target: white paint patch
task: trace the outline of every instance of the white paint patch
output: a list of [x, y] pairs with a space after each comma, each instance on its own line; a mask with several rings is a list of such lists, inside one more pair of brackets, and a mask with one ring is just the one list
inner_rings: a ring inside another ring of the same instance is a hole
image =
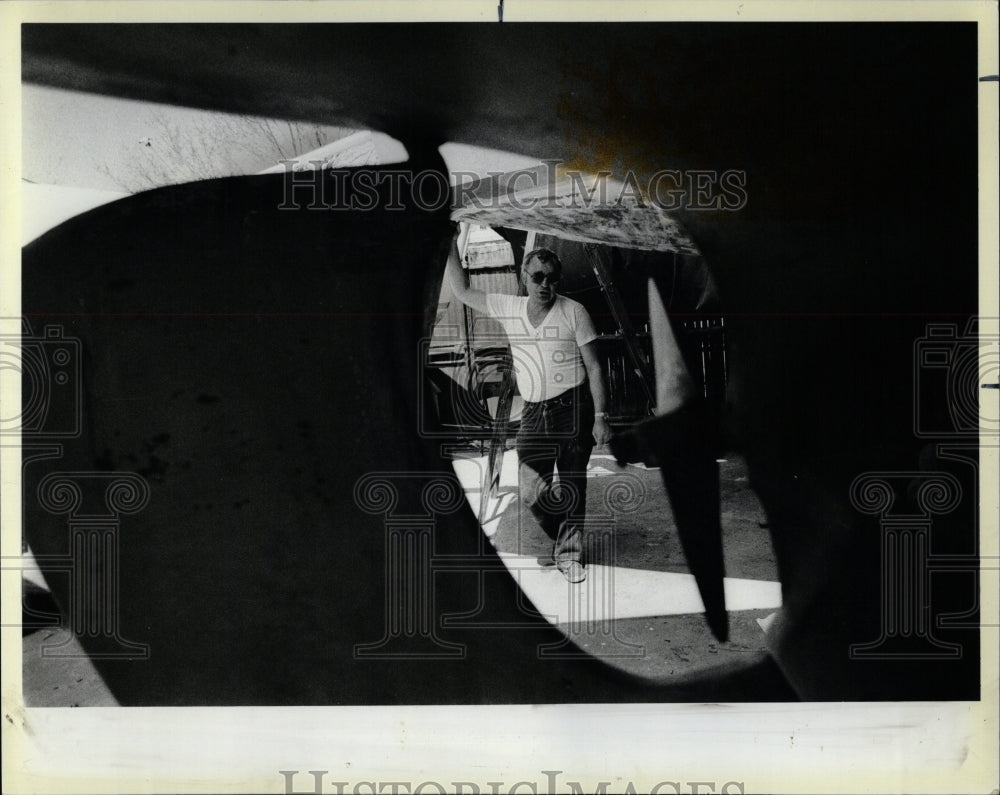
[[770, 614], [764, 618], [760, 618], [756, 620], [762, 631], [767, 634], [779, 615], [775, 612]]
[[[535, 557], [500, 552], [502, 560], [536, 608], [555, 624], [570, 624], [630, 618], [703, 613], [704, 607], [693, 575], [602, 565], [587, 565], [587, 580], [578, 584], [571, 584], [553, 567], [541, 567]], [[781, 590], [779, 582], [732, 578], [725, 578], [724, 585], [727, 610], [775, 610], [781, 607]], [[500, 491], [486, 506], [483, 524], [485, 534], [491, 538], [495, 535], [502, 514], [516, 498], [517, 480], [517, 451], [509, 451], [504, 455], [500, 479]], [[479, 514], [487, 457], [454, 460], [455, 471], [473, 511]], [[599, 454], [591, 456], [588, 477], [599, 477], [617, 474], [601, 464], [614, 456]]]
[[[533, 557], [500, 553], [501, 559], [535, 607], [554, 624], [570, 624], [632, 618], [702, 613], [704, 609], [693, 575], [600, 565], [587, 565], [587, 580], [578, 584], [570, 584], [555, 567], [541, 567]], [[745, 579], [725, 578], [724, 585], [727, 610], [776, 609], [782, 605], [780, 583]]]
[[[480, 496], [487, 467], [487, 456], [480, 456], [453, 460], [453, 467], [458, 478], [474, 511], [478, 513]], [[589, 460], [587, 474], [587, 478], [610, 477], [625, 471], [615, 464], [613, 455], [593, 454]], [[499, 488], [516, 490], [518, 486], [518, 457], [515, 449], [504, 453], [501, 469]]]
[[[483, 482], [487, 467], [487, 456], [480, 456], [472, 458], [459, 459], [453, 460], [453, 467], [458, 478], [474, 511], [478, 514], [479, 508], [479, 496], [483, 487]], [[509, 451], [504, 455], [501, 467], [500, 484], [501, 489], [507, 488], [516, 490], [518, 485], [518, 461], [516, 451]]]
[[30, 549], [22, 553], [20, 560], [20, 564], [22, 579], [31, 583], [46, 591], [50, 589]]

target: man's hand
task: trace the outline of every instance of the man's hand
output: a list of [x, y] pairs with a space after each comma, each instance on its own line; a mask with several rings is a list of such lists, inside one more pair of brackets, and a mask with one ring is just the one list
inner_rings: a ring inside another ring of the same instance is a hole
[[593, 429], [593, 437], [597, 446], [601, 446], [609, 443], [612, 435], [610, 426], [606, 418], [598, 415], [595, 419]]
[[600, 360], [596, 341], [592, 341], [580, 347], [580, 351], [588, 379], [595, 412], [595, 418], [592, 435], [597, 446], [608, 444], [612, 435], [605, 408], [608, 403], [602, 365]]

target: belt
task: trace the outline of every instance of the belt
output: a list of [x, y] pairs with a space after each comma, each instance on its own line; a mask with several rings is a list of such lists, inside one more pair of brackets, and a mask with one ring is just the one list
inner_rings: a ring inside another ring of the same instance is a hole
[[585, 380], [583, 383], [567, 390], [552, 398], [541, 401], [524, 401], [528, 406], [541, 407], [571, 405], [575, 404], [578, 400], [578, 393], [588, 388], [588, 384]]

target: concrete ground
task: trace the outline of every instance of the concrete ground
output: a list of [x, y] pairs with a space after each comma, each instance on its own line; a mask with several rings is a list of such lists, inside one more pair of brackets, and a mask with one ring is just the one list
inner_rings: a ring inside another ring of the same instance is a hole
[[[104, 683], [78, 641], [70, 631], [62, 626], [35, 631], [22, 638], [23, 691], [25, 704], [31, 707], [117, 706], [117, 702]], [[48, 656], [57, 651], [58, 656]]]
[[[781, 603], [776, 566], [763, 511], [749, 486], [743, 461], [733, 456], [720, 462], [721, 500], [730, 624], [730, 640], [721, 643], [712, 636], [701, 613], [701, 603], [686, 564], [658, 471], [638, 466], [619, 467], [605, 449], [597, 449], [591, 459], [588, 472], [588, 537], [585, 552], [588, 576], [586, 582], [570, 585], [555, 568], [542, 566], [536, 559], [549, 555], [552, 545], [528, 515], [522, 517], [516, 494], [516, 453], [509, 450], [505, 457], [499, 492], [482, 513], [484, 530], [535, 608], [547, 616], [574, 642], [542, 652], [556, 656], [592, 654], [625, 671], [658, 680], [694, 677], [713, 669], [751, 666], [765, 659], [764, 626]], [[46, 626], [24, 634], [22, 651], [24, 703], [41, 707], [109, 706], [117, 703], [72, 634], [66, 627]], [[456, 461], [456, 470], [474, 510], [480, 510], [481, 478], [486, 458], [472, 452]], [[32, 599], [44, 601], [44, 595], [31, 586]], [[29, 581], [43, 583], [35, 573], [27, 573]]]
[[[720, 461], [720, 491], [730, 628], [729, 641], [718, 643], [707, 627], [695, 584], [688, 570], [659, 472], [636, 464], [620, 468], [606, 449], [598, 448], [591, 457], [588, 469], [588, 522], [591, 526], [584, 553], [589, 579], [578, 585], [569, 585], [555, 569], [539, 567], [534, 559], [551, 554], [551, 543], [527, 512], [522, 513], [516, 495], [516, 452], [506, 452], [498, 495], [483, 514], [484, 528], [540, 612], [553, 617], [555, 623], [585, 651], [629, 672], [656, 679], [694, 675], [714, 667], [756, 663], [765, 656], [763, 623], [780, 607], [780, 585], [764, 512], [749, 485], [744, 462], [735, 455]], [[481, 475], [485, 459], [471, 455], [455, 464], [474, 510], [479, 507]]]
[[59, 619], [57, 606], [49, 594], [43, 577], [30, 554], [23, 555], [22, 572], [22, 688], [25, 705], [32, 707], [116, 706], [117, 702], [110, 692], [76, 637]]

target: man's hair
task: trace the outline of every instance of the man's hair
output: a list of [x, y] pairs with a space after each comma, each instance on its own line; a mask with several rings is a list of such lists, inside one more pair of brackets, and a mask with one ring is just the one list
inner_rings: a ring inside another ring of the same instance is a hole
[[531, 250], [525, 255], [522, 266], [522, 273], [526, 274], [528, 266], [532, 260], [536, 260], [541, 263], [551, 265], [561, 274], [562, 270], [562, 265], [561, 261], [554, 251], [548, 248], [542, 247]]

